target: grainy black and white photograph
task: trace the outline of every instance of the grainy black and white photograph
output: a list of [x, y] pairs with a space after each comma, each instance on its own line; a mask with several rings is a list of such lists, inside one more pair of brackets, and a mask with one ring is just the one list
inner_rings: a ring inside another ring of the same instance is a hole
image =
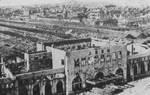
[[0, 95], [150, 95], [150, 0], [0, 0]]

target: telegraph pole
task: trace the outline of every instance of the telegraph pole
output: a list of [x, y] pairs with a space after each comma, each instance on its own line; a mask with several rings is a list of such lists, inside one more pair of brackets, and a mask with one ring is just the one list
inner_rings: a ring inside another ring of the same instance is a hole
[[131, 45], [131, 53], [133, 56], [134, 52], [134, 45], [133, 47], [134, 40], [132, 40]]

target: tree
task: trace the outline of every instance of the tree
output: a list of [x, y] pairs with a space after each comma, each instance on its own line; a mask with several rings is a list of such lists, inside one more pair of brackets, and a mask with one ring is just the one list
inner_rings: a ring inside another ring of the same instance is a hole
[[64, 19], [63, 18], [63, 16], [61, 15], [57, 15], [57, 18], [60, 20]]
[[98, 27], [100, 25], [100, 21], [98, 20], [99, 21], [95, 21], [95, 25]]
[[83, 22], [83, 18], [87, 18], [87, 14], [83, 13], [78, 13], [78, 16], [77, 16], [80, 22]]

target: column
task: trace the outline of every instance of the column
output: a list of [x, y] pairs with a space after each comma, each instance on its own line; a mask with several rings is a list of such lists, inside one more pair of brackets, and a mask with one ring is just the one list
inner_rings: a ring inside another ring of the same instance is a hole
[[40, 95], [45, 95], [45, 89], [46, 81], [44, 80], [43, 79], [40, 83]]
[[148, 62], [146, 61], [144, 61], [145, 71], [147, 74], [148, 70]]
[[127, 67], [126, 67], [122, 70], [124, 70], [123, 73], [124, 80], [126, 83], [127, 79]]
[[66, 89], [66, 95], [69, 95], [69, 75], [68, 77], [69, 73], [68, 70], [69, 72], [68, 67], [68, 56], [65, 56], [65, 75], [66, 79], [65, 77]]
[[55, 92], [56, 87], [55, 84], [56, 84], [55, 81], [57, 80], [52, 80], [50, 81], [52, 88], [51, 87], [52, 91], [53, 95]]
[[29, 86], [28, 84], [29, 90], [29, 95], [33, 95], [34, 82], [35, 81], [31, 79], [30, 81], [29, 79]]
[[137, 68], [137, 74], [139, 74], [140, 73], [139, 68], [139, 63], [136, 64]]
[[16, 80], [15, 83], [15, 95], [19, 95], [19, 91], [18, 84], [18, 80]]
[[133, 62], [131, 62], [130, 67], [130, 72], [132, 80], [134, 81], [134, 71], [133, 66]]
[[33, 95], [33, 89], [34, 85], [32, 84], [29, 85], [30, 94], [28, 95]]
[[30, 95], [30, 87], [28, 83], [26, 86], [26, 87], [28, 95]]

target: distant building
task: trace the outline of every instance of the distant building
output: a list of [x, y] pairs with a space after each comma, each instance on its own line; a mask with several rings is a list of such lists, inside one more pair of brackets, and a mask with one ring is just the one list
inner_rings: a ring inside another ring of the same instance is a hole
[[30, 10], [27, 8], [23, 8], [23, 15], [25, 16], [29, 16], [30, 14]]

